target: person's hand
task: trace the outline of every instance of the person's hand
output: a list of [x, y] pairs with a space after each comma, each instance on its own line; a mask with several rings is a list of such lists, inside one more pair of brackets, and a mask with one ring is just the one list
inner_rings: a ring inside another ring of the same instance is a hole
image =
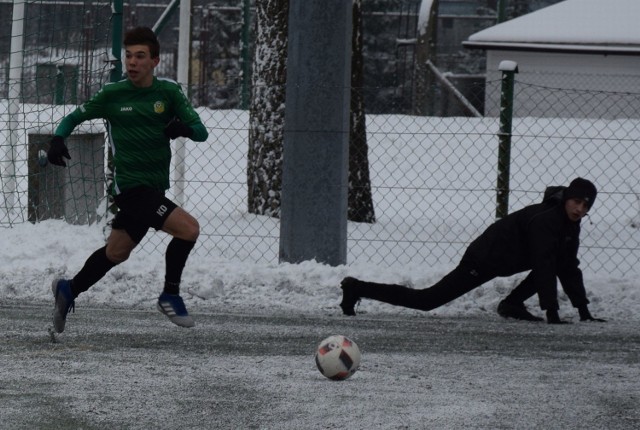
[[606, 322], [606, 320], [604, 319], [598, 318], [594, 318], [591, 314], [587, 306], [586, 305], [578, 308], [579, 313], [580, 317], [580, 321], [587, 321], [602, 322]]
[[561, 320], [559, 316], [558, 311], [554, 309], [548, 309], [546, 312], [547, 323], [550, 324], [568, 324], [568, 322], [566, 321]]
[[174, 139], [178, 137], [186, 137], [188, 138], [192, 136], [194, 132], [192, 128], [185, 124], [178, 118], [176, 117], [169, 122], [164, 130], [164, 135], [171, 139]]
[[64, 138], [56, 135], [51, 140], [49, 149], [47, 153], [47, 159], [51, 164], [66, 167], [66, 163], [63, 158], [70, 160], [71, 158], [68, 149], [64, 142]]

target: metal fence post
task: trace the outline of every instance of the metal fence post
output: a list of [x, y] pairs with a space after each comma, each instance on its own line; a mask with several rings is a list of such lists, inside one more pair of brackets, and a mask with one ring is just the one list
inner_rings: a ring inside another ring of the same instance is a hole
[[506, 4], [507, 0], [498, 0], [497, 7], [497, 23], [501, 23], [505, 21], [506, 19]]
[[[112, 13], [111, 17], [112, 25], [112, 35], [111, 58], [110, 82], [117, 82], [123, 79], [122, 59], [123, 27], [123, 20], [124, 0], [114, 0], [112, 6]], [[105, 172], [107, 184], [109, 187], [113, 180], [114, 171], [113, 162], [113, 156], [110, 150], [107, 153], [107, 166]], [[112, 196], [108, 193], [108, 211], [115, 214], [117, 209], [113, 200]]]
[[123, 26], [123, 0], [114, 0], [112, 7], [112, 48], [111, 57], [112, 68], [110, 72], [110, 82], [116, 82], [122, 79], [122, 66], [121, 55], [123, 35], [122, 36]]
[[517, 63], [512, 61], [502, 61], [499, 66], [499, 70], [502, 71], [502, 79], [500, 109], [500, 121], [498, 158], [497, 199], [496, 218], [502, 218], [508, 214], [510, 169], [510, 160], [512, 128], [514, 85], [514, 76], [518, 71]]
[[54, 104], [61, 105], [65, 103], [65, 77], [64, 72], [61, 66], [56, 67], [55, 87], [54, 100]]

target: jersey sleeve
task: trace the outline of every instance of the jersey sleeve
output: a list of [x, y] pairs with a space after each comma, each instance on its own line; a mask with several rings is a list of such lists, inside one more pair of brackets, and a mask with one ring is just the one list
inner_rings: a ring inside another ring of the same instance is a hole
[[63, 118], [53, 134], [65, 138], [70, 135], [77, 125], [88, 120], [103, 117], [104, 108], [103, 108], [105, 97], [105, 91], [102, 89], [88, 101]]
[[190, 139], [197, 142], [202, 142], [206, 140], [208, 136], [208, 132], [201, 120], [198, 114], [193, 107], [182, 90], [180, 85], [176, 84], [176, 90], [174, 96], [175, 97], [174, 102], [176, 116], [185, 124], [192, 128], [194, 132]]

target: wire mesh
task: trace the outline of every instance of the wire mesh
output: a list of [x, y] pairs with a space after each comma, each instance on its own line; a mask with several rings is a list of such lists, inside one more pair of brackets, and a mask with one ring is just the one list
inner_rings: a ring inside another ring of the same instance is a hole
[[[484, 118], [397, 114], [397, 88], [374, 86], [362, 89], [380, 104], [366, 107], [366, 138], [376, 223], [348, 223], [348, 263], [455, 265], [470, 241], [495, 220], [498, 135], [497, 105], [500, 81], [490, 78], [477, 88], [479, 105], [484, 105]], [[575, 175], [592, 179], [599, 188], [598, 200], [584, 226], [581, 259], [587, 271], [632, 275], [640, 260], [640, 185], [637, 173], [640, 169], [640, 93], [590, 88], [589, 82], [618, 80], [617, 89], [631, 78], [584, 73], [555, 76], [524, 72], [516, 75], [510, 177], [509, 210], [514, 210], [540, 200], [546, 185], [566, 185]], [[0, 78], [0, 140], [1, 170], [0, 227], [8, 228], [28, 222], [33, 191], [29, 184], [37, 173], [29, 149], [30, 135], [39, 142], [51, 134], [62, 117], [100, 88], [108, 78], [109, 64], [104, 61], [109, 49], [109, 4], [87, 3], [87, 9], [63, 25], [75, 29], [72, 35], [52, 26], [52, 15], [68, 12], [54, 3], [39, 16], [34, 6], [28, 7], [29, 33], [25, 38], [24, 63], [19, 65], [24, 82], [21, 100], [8, 100], [9, 35], [0, 35], [0, 64], [6, 72]], [[206, 143], [187, 142], [186, 159], [173, 162], [185, 166], [185, 208], [200, 220], [202, 234], [195, 252], [216, 261], [225, 259], [274, 263], [278, 261], [279, 219], [247, 212], [247, 156], [250, 124], [248, 111], [237, 106], [244, 87], [236, 68], [223, 61], [199, 69], [198, 83], [188, 91], [211, 135]], [[144, 240], [138, 252], [156, 252], [167, 244], [165, 235], [152, 233]], [[173, 77], [175, 51], [163, 52], [158, 74]], [[78, 128], [78, 134], [105, 135], [104, 123], [97, 121]], [[96, 208], [98, 228], [102, 228], [107, 217], [105, 205]], [[9, 128], [9, 104], [20, 104], [17, 119]], [[435, 106], [456, 102], [442, 96], [436, 100]], [[70, 194], [68, 204], [81, 210], [77, 198]], [[56, 105], [56, 91], [61, 92], [64, 103]], [[394, 94], [386, 106], [382, 94]], [[203, 23], [212, 17], [202, 10]], [[72, 223], [79, 218], [60, 215]], [[136, 23], [146, 25], [142, 18], [140, 13]], [[432, 94], [444, 93], [438, 85]]]

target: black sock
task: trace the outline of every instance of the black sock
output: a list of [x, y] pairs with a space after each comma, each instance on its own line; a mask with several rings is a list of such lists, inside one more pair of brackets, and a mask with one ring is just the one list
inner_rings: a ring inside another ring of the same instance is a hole
[[165, 279], [163, 293], [171, 294], [175, 295], [179, 295], [180, 291], [180, 284], [178, 283], [170, 282]]
[[195, 245], [195, 241], [189, 241], [177, 238], [173, 238], [167, 248], [165, 259], [166, 263], [166, 270], [164, 292], [170, 294], [179, 294], [181, 276], [188, 257], [191, 251]]
[[109, 260], [106, 255], [106, 246], [95, 251], [86, 261], [82, 269], [74, 277], [71, 282], [71, 290], [75, 298], [81, 293], [88, 290], [93, 285], [97, 282], [112, 268], [117, 265]]

